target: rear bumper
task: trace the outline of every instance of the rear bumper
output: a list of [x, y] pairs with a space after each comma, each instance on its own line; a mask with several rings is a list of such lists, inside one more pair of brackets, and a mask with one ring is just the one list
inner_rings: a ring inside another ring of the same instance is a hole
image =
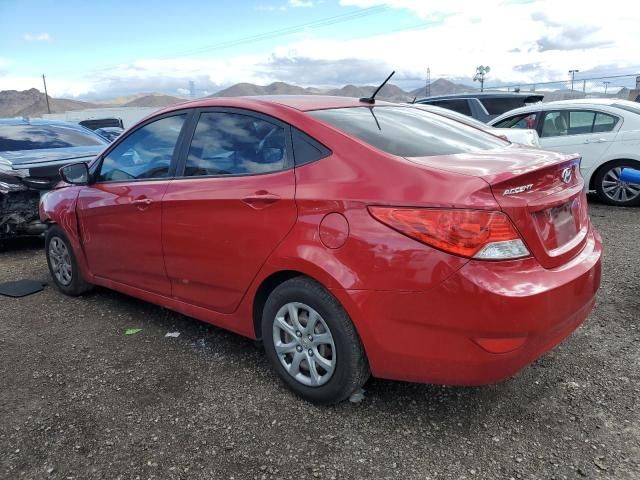
[[510, 377], [562, 341], [585, 320], [594, 306], [596, 293], [600, 285], [602, 244], [599, 235], [591, 227], [584, 249], [566, 265], [553, 269], [544, 269], [533, 259], [508, 262], [471, 261], [440, 285], [426, 292], [356, 291], [334, 291], [351, 315], [363, 341], [373, 375], [378, 377], [419, 382], [458, 385], [476, 385], [493, 383]]

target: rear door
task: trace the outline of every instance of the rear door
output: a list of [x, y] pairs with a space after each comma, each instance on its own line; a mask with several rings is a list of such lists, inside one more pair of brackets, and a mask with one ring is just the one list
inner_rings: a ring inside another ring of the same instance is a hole
[[161, 202], [172, 174], [174, 154], [188, 113], [177, 113], [150, 121], [128, 134], [103, 156], [94, 173], [95, 183], [81, 189], [77, 202], [77, 208], [83, 245], [90, 269], [97, 276], [163, 295], [170, 295], [171, 290], [164, 266], [161, 239]]
[[575, 109], [577, 110], [559, 110], [543, 112], [543, 116], [540, 123], [540, 143], [544, 149], [565, 153], [579, 153], [582, 159], [580, 168], [584, 176], [595, 166], [610, 147], [617, 135], [616, 128], [619, 118], [603, 112]]
[[189, 146], [178, 172], [177, 178], [171, 181], [164, 196], [162, 217], [164, 258], [174, 298], [223, 313], [229, 313], [235, 310], [261, 266], [294, 225], [297, 215], [295, 203], [295, 180], [289, 127], [273, 118], [240, 109], [207, 109], [201, 111]]

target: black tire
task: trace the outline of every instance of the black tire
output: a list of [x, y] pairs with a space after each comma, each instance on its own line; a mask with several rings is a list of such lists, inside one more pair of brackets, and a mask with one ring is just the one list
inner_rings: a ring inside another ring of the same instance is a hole
[[[355, 328], [348, 315], [336, 298], [318, 283], [306, 277], [300, 276], [282, 283], [271, 292], [263, 310], [261, 326], [262, 339], [266, 355], [278, 375], [290, 389], [307, 400], [319, 404], [334, 404], [342, 401], [361, 388], [369, 377], [370, 373], [364, 349]], [[309, 306], [319, 314], [330, 331], [335, 347], [335, 366], [332, 374], [327, 382], [319, 386], [308, 386], [301, 383], [290, 375], [282, 364], [276, 352], [273, 331], [277, 313], [284, 306], [292, 302], [298, 302]]]
[[[47, 230], [45, 242], [45, 250], [50, 274], [57, 288], [65, 294], [71, 296], [79, 296], [91, 290], [93, 285], [84, 280], [80, 274], [73, 249], [67, 237], [61, 228], [54, 224]], [[58, 278], [54, 269], [50, 251], [51, 242], [61, 242], [68, 251], [68, 257], [70, 261], [71, 269], [71, 277], [68, 283], [63, 282]]]
[[598, 196], [601, 201], [609, 205], [630, 207], [633, 206], [640, 205], [640, 194], [631, 200], [621, 201], [612, 198], [605, 192], [603, 182], [606, 180], [611, 180], [611, 178], [606, 178], [609, 173], [616, 168], [625, 167], [637, 169], [640, 169], [640, 162], [632, 160], [615, 160], [605, 164], [599, 168], [594, 178], [594, 186]]

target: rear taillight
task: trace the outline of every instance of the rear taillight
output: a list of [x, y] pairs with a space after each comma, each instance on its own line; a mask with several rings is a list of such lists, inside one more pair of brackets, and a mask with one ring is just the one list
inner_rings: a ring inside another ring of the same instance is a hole
[[529, 256], [529, 252], [509, 218], [503, 212], [453, 209], [411, 208], [381, 207], [369, 207], [370, 214], [379, 221], [405, 235], [431, 246], [450, 253], [465, 257], [489, 260], [502, 260], [519, 258]]

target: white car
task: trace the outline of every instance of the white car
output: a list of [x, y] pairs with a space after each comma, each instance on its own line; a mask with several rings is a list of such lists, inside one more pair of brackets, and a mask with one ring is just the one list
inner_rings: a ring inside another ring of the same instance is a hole
[[535, 128], [539, 135], [542, 148], [565, 153], [579, 153], [582, 158], [580, 170], [588, 190], [595, 190], [602, 201], [612, 205], [627, 206], [640, 205], [640, 184], [625, 182], [620, 180], [621, 169], [625, 167], [640, 169], [640, 104], [620, 99], [581, 99], [541, 103], [513, 110], [506, 113], [489, 122], [491, 126], [502, 128]]
[[414, 106], [428, 111], [460, 122], [487, 132], [500, 137], [510, 142], [530, 147], [540, 147], [538, 135], [535, 129], [521, 129], [495, 128], [464, 114], [440, 107], [424, 104], [414, 104]]

